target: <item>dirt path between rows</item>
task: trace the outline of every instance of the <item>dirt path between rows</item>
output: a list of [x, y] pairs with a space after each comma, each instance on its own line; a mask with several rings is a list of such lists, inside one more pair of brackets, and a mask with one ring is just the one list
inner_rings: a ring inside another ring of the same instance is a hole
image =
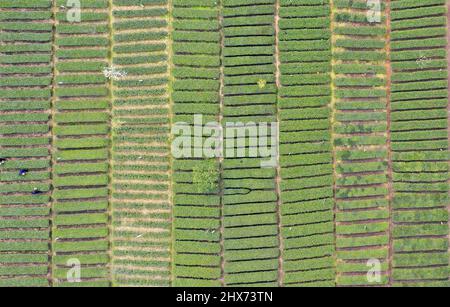
[[387, 0], [385, 13], [386, 17], [386, 53], [387, 57], [386, 64], [386, 96], [387, 130], [388, 164], [388, 194], [389, 216], [389, 241], [388, 268], [388, 272], [387, 272], [389, 280], [388, 285], [392, 287], [393, 281], [393, 246], [394, 242], [393, 237], [394, 226], [393, 219], [393, 201], [394, 197], [393, 184], [393, 168], [391, 138], [391, 82], [392, 70], [390, 56], [391, 51], [390, 48], [391, 19], [391, 7], [390, 9], [391, 0]]
[[[450, 75], [450, 0], [447, 0], [447, 48], [446, 46], [447, 52], [447, 58], [448, 66], [447, 68]], [[447, 76], [448, 80], [448, 109], [447, 107], [448, 113], [448, 132], [449, 130], [448, 137], [448, 142], [450, 146], [450, 78], [448, 77]], [[449, 203], [447, 209], [449, 213], [450, 215], [450, 205]], [[450, 242], [450, 232], [448, 236], [448, 241]], [[449, 219], [448, 223], [449, 229], [450, 227], [450, 221]], [[449, 254], [450, 252], [450, 244], [449, 245]], [[449, 185], [450, 183], [450, 178], [449, 180]], [[449, 275], [449, 279], [450, 281], [450, 277]], [[449, 193], [450, 195], [450, 190]]]

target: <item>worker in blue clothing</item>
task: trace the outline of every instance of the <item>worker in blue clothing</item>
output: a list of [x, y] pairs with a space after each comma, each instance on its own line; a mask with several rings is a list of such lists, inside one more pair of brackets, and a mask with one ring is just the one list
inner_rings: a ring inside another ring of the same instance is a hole
[[42, 190], [41, 192], [38, 188], [34, 188], [32, 192], [33, 195], [37, 195], [42, 194]]

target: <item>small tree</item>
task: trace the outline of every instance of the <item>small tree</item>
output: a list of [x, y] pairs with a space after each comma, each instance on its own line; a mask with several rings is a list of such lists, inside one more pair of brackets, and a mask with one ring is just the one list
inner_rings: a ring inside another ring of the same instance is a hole
[[206, 160], [208, 161], [201, 162], [198, 166], [194, 167], [193, 172], [193, 182], [197, 187], [197, 193], [210, 193], [217, 192], [218, 188], [219, 174], [216, 164], [214, 160]]

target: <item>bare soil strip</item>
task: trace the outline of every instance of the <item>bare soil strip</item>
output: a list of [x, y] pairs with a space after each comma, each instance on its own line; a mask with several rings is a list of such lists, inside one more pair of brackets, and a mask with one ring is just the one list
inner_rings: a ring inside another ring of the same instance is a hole
[[[278, 151], [276, 175], [276, 184], [277, 206], [278, 237], [280, 254], [279, 259], [279, 266], [278, 273], [279, 271], [278, 283], [280, 287], [284, 284], [283, 254], [284, 249], [284, 245], [282, 233], [282, 217], [281, 208], [282, 204], [281, 197], [281, 177], [280, 156], [279, 149]], [[277, 0], [275, 4], [276, 8], [275, 9], [275, 56], [276, 81], [276, 85], [278, 90], [280, 89], [281, 85], [280, 79], [281, 75], [280, 70], [280, 59], [279, 36], [279, 20], [280, 0]], [[280, 115], [279, 108], [277, 108], [277, 122], [280, 123]], [[278, 135], [277, 140], [280, 141], [280, 133], [278, 128]]]
[[[447, 68], [450, 73], [450, 0], [448, 0], [447, 3], [447, 60], [448, 66]], [[450, 147], [450, 78], [448, 78], [449, 83], [448, 86], [448, 100], [449, 98], [448, 107], [448, 115], [449, 113], [448, 120], [448, 127], [449, 131], [448, 135], [449, 145]], [[447, 209], [450, 215], [450, 203], [447, 208]], [[450, 229], [450, 220], [449, 218], [448, 225]], [[450, 235], [450, 234], [449, 232], [448, 239], [450, 243]], [[449, 253], [450, 251], [450, 244], [449, 245]], [[449, 180], [449, 185], [450, 183], [450, 178]], [[449, 279], [450, 281], [450, 277], [449, 275]], [[449, 192], [450, 194], [450, 189]]]

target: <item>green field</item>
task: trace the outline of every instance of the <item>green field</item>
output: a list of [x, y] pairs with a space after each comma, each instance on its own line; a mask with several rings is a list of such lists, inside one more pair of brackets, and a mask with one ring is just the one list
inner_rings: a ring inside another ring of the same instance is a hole
[[[450, 287], [449, 254], [449, 80], [448, 3], [444, 0], [380, 0], [375, 6], [364, 0], [80, 0], [81, 7], [72, 6], [65, 0], [1, 0], [0, 5], [0, 286], [17, 287], [333, 287], [337, 286]], [[174, 144], [189, 144], [183, 156]], [[196, 138], [179, 140], [186, 131]]]

